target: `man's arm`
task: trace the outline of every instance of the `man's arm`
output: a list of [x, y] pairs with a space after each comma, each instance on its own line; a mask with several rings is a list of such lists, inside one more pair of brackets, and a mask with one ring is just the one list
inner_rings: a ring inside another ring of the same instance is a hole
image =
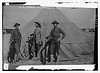
[[10, 43], [15, 40], [13, 39], [15, 38], [14, 35], [14, 31], [11, 31]]
[[22, 41], [22, 35], [20, 31], [20, 38]]
[[62, 33], [61, 41], [62, 40], [65, 38], [66, 34], [60, 27], [60, 33]]
[[50, 34], [47, 38], [48, 41], [52, 39], [53, 31], [52, 33], [52, 29], [50, 33]]

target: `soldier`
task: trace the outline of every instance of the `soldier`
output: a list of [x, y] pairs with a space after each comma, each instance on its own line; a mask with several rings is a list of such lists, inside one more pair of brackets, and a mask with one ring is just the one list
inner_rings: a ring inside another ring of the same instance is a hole
[[20, 50], [21, 42], [22, 36], [19, 30], [20, 23], [19, 25], [19, 23], [15, 23], [14, 27], [16, 28], [11, 32], [11, 35], [10, 42], [14, 42], [13, 41], [16, 43], [12, 46], [14, 46], [16, 50], [14, 51], [16, 51], [15, 54], [15, 61], [18, 62], [18, 57]]
[[[51, 62], [53, 62], [53, 57], [54, 59], [54, 61], [58, 63], [59, 63], [59, 53], [60, 45], [60, 41], [64, 39], [66, 35], [64, 31], [56, 25], [60, 24], [58, 23], [55, 19], [53, 23], [52, 21], [52, 23], [54, 27], [51, 31], [50, 33], [50, 37], [51, 36], [53, 40], [52, 40], [50, 49], [51, 55]], [[62, 38], [61, 36], [62, 33]]]
[[41, 35], [42, 35], [41, 30], [41, 26], [39, 22], [35, 22], [36, 29], [34, 31], [34, 35], [35, 47], [35, 60], [37, 58], [39, 50], [40, 50], [40, 45], [42, 44]]

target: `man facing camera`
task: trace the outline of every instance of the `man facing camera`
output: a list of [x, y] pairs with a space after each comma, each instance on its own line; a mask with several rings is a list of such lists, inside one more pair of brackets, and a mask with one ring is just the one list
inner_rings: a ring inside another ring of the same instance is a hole
[[15, 50], [15, 59], [17, 63], [19, 59], [18, 60], [19, 51], [20, 53], [21, 42], [22, 36], [19, 30], [20, 23], [19, 25], [19, 23], [15, 23], [14, 27], [16, 28], [11, 32], [11, 34], [10, 43], [15, 42], [15, 44], [14, 45], [10, 45], [10, 46], [14, 46]]
[[[54, 27], [51, 31], [50, 33], [50, 37], [52, 37], [51, 47], [50, 48], [51, 61], [52, 63], [54, 59], [54, 62], [59, 63], [59, 53], [60, 45], [60, 41], [64, 39], [66, 35], [64, 31], [60, 28], [59, 29], [58, 24], [59, 24], [55, 19], [53, 23], [52, 21], [52, 23]], [[62, 38], [61, 36], [62, 34]]]

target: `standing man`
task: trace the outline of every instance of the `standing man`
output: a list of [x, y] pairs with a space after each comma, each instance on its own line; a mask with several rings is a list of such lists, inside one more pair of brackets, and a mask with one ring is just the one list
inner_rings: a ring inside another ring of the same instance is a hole
[[16, 28], [11, 32], [11, 35], [10, 42], [13, 42], [14, 40], [15, 44], [13, 45], [15, 48], [15, 52], [16, 50], [15, 55], [15, 61], [18, 62], [18, 57], [20, 50], [21, 42], [22, 36], [19, 30], [20, 23], [19, 25], [19, 23], [15, 23], [14, 27]]
[[[56, 25], [60, 24], [58, 23], [55, 19], [53, 23], [52, 21], [52, 23], [54, 27], [51, 31], [50, 33], [50, 37], [52, 37], [51, 48], [50, 46], [51, 58], [51, 62], [53, 62], [53, 57], [54, 59], [54, 61], [58, 63], [59, 63], [59, 53], [60, 45], [60, 41], [64, 39], [66, 35], [64, 31]], [[62, 38], [61, 36], [62, 34]]]
[[35, 59], [37, 59], [40, 48], [41, 43], [42, 45], [41, 34], [42, 36], [41, 30], [41, 26], [39, 22], [35, 22], [35, 25], [36, 29], [34, 31], [34, 35], [35, 47]]

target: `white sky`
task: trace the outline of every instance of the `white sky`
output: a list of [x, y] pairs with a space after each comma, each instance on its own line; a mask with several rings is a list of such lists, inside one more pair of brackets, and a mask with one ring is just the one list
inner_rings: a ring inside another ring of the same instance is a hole
[[[37, 14], [38, 16], [38, 13], [43, 9], [39, 8], [31, 8], [20, 6], [6, 6], [4, 9], [4, 21], [3, 19], [4, 24], [4, 28], [13, 28], [13, 25], [17, 22], [21, 24], [21, 28], [20, 26], [21, 30], [26, 24], [27, 26], [27, 22], [28, 23], [33, 19], [34, 19]], [[94, 23], [93, 22], [94, 15], [95, 13], [95, 9], [93, 8], [80, 8], [76, 9], [68, 8], [59, 8], [60, 11], [68, 18], [80, 28], [86, 27], [84, 28], [89, 28], [93, 27]]]

